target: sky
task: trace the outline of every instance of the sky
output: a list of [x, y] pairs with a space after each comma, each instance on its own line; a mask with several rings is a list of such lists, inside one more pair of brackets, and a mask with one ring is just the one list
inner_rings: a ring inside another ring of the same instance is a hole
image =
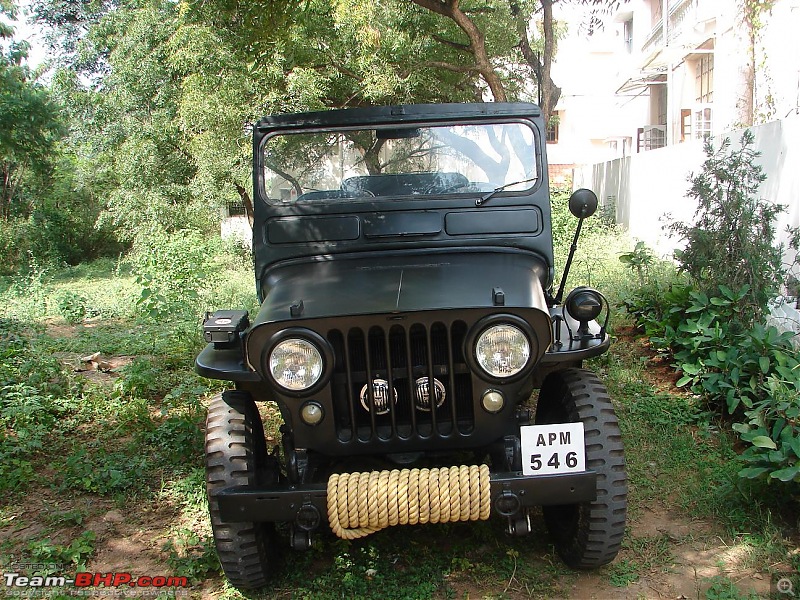
[[[20, 8], [17, 21], [9, 23], [14, 27], [14, 34], [13, 39], [17, 41], [27, 40], [30, 45], [28, 60], [28, 64], [33, 70], [47, 59], [47, 53], [43, 37], [37, 27], [32, 26], [27, 23], [27, 11], [29, 3], [25, 1], [17, 3]], [[4, 17], [4, 21], [9, 22]]]

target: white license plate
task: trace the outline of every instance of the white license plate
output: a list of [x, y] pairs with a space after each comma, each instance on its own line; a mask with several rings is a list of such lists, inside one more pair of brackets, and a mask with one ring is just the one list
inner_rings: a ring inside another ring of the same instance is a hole
[[586, 470], [585, 463], [584, 427], [582, 422], [566, 423], [522, 426], [520, 434], [521, 440], [523, 475], [530, 476], [582, 472]]

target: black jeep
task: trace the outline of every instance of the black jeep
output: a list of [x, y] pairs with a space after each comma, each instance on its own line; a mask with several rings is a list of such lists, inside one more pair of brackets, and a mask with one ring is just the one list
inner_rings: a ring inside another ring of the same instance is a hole
[[[531, 507], [540, 505], [557, 551], [571, 567], [594, 568], [615, 559], [626, 521], [626, 472], [620, 430], [606, 387], [581, 362], [608, 350], [608, 304], [600, 292], [583, 286], [564, 296], [564, 283], [575, 248], [573, 243], [559, 290], [554, 290], [554, 266], [544, 127], [539, 107], [526, 103], [487, 103], [380, 107], [266, 117], [253, 127], [254, 183], [253, 251], [260, 310], [252, 321], [244, 311], [216, 311], [203, 324], [208, 345], [197, 358], [197, 371], [204, 376], [233, 382], [232, 389], [211, 400], [206, 429], [207, 485], [213, 530], [220, 561], [229, 580], [241, 589], [263, 586], [274, 575], [279, 523], [295, 549], [308, 548], [319, 531], [327, 527], [349, 540], [395, 525], [505, 518], [510, 534], [529, 533]], [[283, 418], [280, 446], [268, 449], [258, 405], [275, 401]], [[598, 207], [594, 193], [579, 189], [570, 198], [570, 211], [579, 218], [575, 243], [583, 220]]]

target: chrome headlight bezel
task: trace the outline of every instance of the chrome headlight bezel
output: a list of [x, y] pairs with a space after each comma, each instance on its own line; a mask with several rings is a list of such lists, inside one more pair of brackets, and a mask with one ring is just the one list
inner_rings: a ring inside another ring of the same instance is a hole
[[[278, 332], [270, 339], [262, 355], [262, 369], [273, 385], [283, 394], [291, 396], [302, 397], [308, 396], [318, 391], [328, 382], [333, 365], [333, 355], [328, 342], [320, 335], [308, 329], [302, 328], [290, 328]], [[303, 388], [293, 388], [283, 384], [274, 371], [273, 358], [275, 352], [284, 344], [299, 342], [315, 353], [319, 363], [318, 372], [313, 377], [313, 382]]]
[[[498, 314], [484, 318], [472, 328], [466, 339], [468, 363], [472, 370], [484, 380], [497, 383], [510, 383], [518, 381], [528, 375], [534, 367], [539, 354], [538, 340], [531, 326], [524, 320], [514, 315], [506, 314]], [[494, 373], [485, 366], [478, 355], [478, 345], [486, 334], [500, 327], [506, 327], [519, 333], [527, 346], [526, 359], [523, 365], [507, 375]]]

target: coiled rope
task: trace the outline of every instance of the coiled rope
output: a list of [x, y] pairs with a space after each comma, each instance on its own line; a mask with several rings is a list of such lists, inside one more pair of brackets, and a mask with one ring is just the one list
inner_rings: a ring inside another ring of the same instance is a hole
[[491, 506], [489, 469], [487, 465], [445, 468], [398, 470], [334, 474], [329, 479], [327, 489], [327, 502], [329, 523], [334, 533], [341, 538], [350, 540], [360, 538], [390, 526], [489, 519]]

